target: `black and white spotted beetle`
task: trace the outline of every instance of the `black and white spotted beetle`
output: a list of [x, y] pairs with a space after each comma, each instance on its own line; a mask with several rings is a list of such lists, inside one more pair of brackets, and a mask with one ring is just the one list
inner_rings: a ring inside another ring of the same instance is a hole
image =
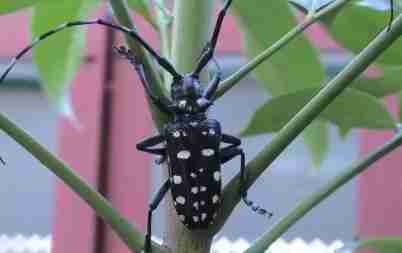
[[[219, 121], [207, 118], [206, 111], [212, 104], [211, 98], [218, 87], [222, 76], [219, 66], [213, 57], [222, 23], [232, 0], [228, 0], [218, 16], [211, 40], [206, 45], [193, 72], [182, 75], [177, 72], [171, 63], [157, 53], [133, 30], [98, 19], [93, 21], [77, 21], [64, 24], [40, 36], [24, 49], [14, 58], [0, 78], [0, 83], [4, 80], [19, 59], [41, 41], [52, 35], [69, 27], [97, 24], [109, 27], [126, 33], [136, 40], [151, 54], [158, 64], [173, 76], [173, 81], [171, 85], [171, 99], [164, 96], [159, 97], [153, 94], [147, 82], [142, 64], [136, 61], [134, 53], [124, 47], [115, 48], [117, 53], [128, 59], [139, 76], [146, 93], [158, 108], [170, 116], [170, 121], [165, 124], [160, 134], [146, 139], [136, 145], [138, 150], [161, 156], [161, 161], [167, 160], [169, 171], [169, 176], [150, 205], [148, 216], [147, 232], [144, 251], [149, 253], [151, 249], [151, 234], [152, 214], [168, 191], [171, 191], [174, 205], [179, 219], [188, 229], [205, 229], [213, 222], [221, 203], [221, 165], [239, 156], [241, 160], [240, 169], [241, 196], [246, 205], [259, 214], [271, 216], [272, 214], [257, 206], [251, 201], [247, 199], [247, 192], [244, 186], [245, 180], [245, 155], [240, 146], [241, 140], [233, 136], [223, 133]], [[199, 79], [200, 73], [211, 60], [216, 64], [218, 71], [214, 78], [203, 88]], [[225, 148], [220, 146], [226, 144]]]

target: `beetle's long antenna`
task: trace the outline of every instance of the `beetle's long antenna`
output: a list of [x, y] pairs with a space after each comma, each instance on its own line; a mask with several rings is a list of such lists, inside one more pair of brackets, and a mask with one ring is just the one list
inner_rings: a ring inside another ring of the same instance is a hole
[[217, 42], [224, 18], [232, 2], [232, 0], [227, 0], [227, 1], [224, 7], [219, 13], [211, 40], [209, 41], [203, 51], [197, 66], [192, 74], [193, 77], [198, 78], [199, 75], [202, 70], [208, 63], [211, 59], [213, 57]]
[[389, 31], [391, 28], [394, 17], [394, 11], [395, 13], [394, 4], [394, 0], [390, 0], [390, 19], [389, 19], [387, 31]]
[[222, 78], [222, 71], [218, 63], [215, 58], [214, 56], [212, 59], [217, 69], [217, 72], [213, 79], [210, 81], [208, 85], [205, 89], [202, 96], [203, 97], [209, 100], [216, 91], [220, 82]]
[[113, 24], [101, 19], [95, 19], [97, 20], [83, 21], [78, 21], [70, 22], [63, 24], [59, 26], [54, 29], [47, 32], [34, 39], [32, 43], [20, 51], [12, 60], [3, 73], [0, 78], [0, 83], [5, 79], [8, 74], [12, 69], [20, 58], [22, 57], [40, 42], [44, 40], [52, 35], [70, 27], [96, 24], [112, 28], [123, 32], [129, 35], [143, 46], [145, 50], [151, 54], [159, 64], [175, 78], [179, 79], [182, 77], [167, 60], [159, 55], [152, 47], [133, 30], [126, 27]]

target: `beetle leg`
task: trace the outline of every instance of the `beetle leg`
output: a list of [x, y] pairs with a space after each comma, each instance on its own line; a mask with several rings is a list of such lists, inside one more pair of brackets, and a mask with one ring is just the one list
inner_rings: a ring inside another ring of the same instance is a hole
[[211, 98], [217, 89], [220, 82], [222, 78], [222, 71], [220, 67], [215, 58], [213, 58], [213, 62], [214, 61], [217, 68], [217, 72], [213, 79], [209, 82], [203, 93], [202, 97], [208, 100]]
[[219, 12], [215, 27], [210, 41], [207, 44], [203, 50], [199, 61], [192, 75], [193, 77], [197, 78], [202, 70], [207, 64], [211, 59], [213, 57], [217, 42], [224, 18], [226, 15], [228, 9], [232, 2], [232, 0], [227, 0], [223, 9]]
[[152, 251], [151, 246], [152, 225], [152, 215], [153, 211], [157, 208], [169, 189], [170, 189], [170, 183], [169, 179], [167, 179], [162, 186], [158, 192], [149, 205], [148, 216], [147, 227], [147, 231], [145, 239], [144, 251], [145, 253], [149, 253]]
[[158, 135], [151, 137], [144, 140], [138, 143], [137, 142], [136, 148], [141, 151], [145, 152], [162, 156], [160, 160], [159, 158], [157, 161], [157, 163], [162, 163], [165, 159], [166, 161], [166, 148], [152, 148], [150, 147], [155, 146], [164, 142], [165, 140], [165, 138], [161, 135]]
[[241, 145], [241, 140], [238, 138], [237, 137], [226, 134], [222, 134], [222, 143], [231, 144], [223, 149], [229, 149], [233, 147], [237, 147]]
[[245, 157], [244, 151], [241, 149], [237, 147], [226, 147], [221, 150], [221, 163], [223, 164], [231, 160], [237, 156], [240, 156], [241, 160], [240, 177], [240, 194], [242, 199], [244, 203], [248, 206], [255, 212], [261, 215], [271, 217], [273, 214], [264, 209], [257, 205], [252, 201], [247, 198], [246, 174]]
[[146, 78], [144, 69], [143, 64], [139, 63], [136, 59], [136, 57], [131, 50], [130, 50], [123, 46], [119, 46], [121, 47], [114, 47], [115, 51], [120, 55], [129, 60], [130, 64], [134, 66], [134, 68], [138, 75], [146, 93], [154, 104], [159, 108], [159, 110], [171, 115], [172, 111], [170, 109], [171, 105], [172, 107], [172, 102], [167, 98], [165, 96], [161, 96], [159, 97], [154, 94], [153, 93], [148, 82]]

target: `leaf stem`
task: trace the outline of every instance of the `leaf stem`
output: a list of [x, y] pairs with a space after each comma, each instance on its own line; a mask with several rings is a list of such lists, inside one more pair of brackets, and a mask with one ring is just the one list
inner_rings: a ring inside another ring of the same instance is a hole
[[[36, 141], [26, 132], [2, 114], [0, 114], [0, 128], [23, 147], [52, 172], [74, 191], [94, 209], [97, 215], [104, 219], [131, 250], [141, 250], [144, 242], [144, 237], [141, 232], [140, 232], [115, 210], [107, 200], [89, 185], [67, 165], [62, 161], [58, 159], [44, 147]], [[155, 252], [162, 253], [167, 251], [158, 246], [154, 246]]]
[[247, 64], [243, 66], [237, 71], [221, 82], [220, 87], [214, 96], [214, 100], [216, 100], [222, 96], [228, 91], [232, 88], [261, 64], [271, 57], [277, 52], [290, 43], [294, 39], [310, 26], [315, 23], [322, 18], [334, 12], [341, 8], [352, 0], [337, 0], [323, 9], [317, 12], [307, 15], [305, 19], [290, 31], [282, 37], [271, 46], [251, 60]]
[[[329, 81], [327, 85], [305, 106], [275, 135], [270, 143], [251, 161], [247, 165], [247, 174], [248, 178], [246, 187], [249, 188], [257, 179], [300, 133], [345, 89], [380, 55], [396, 41], [400, 37], [402, 30], [402, 15], [397, 17], [389, 31], [384, 30], [339, 73], [333, 79]], [[240, 176], [238, 173], [227, 185], [224, 190], [222, 209], [217, 220], [219, 221], [215, 226], [215, 233], [219, 230], [227, 219], [240, 199], [239, 192], [239, 180]]]
[[328, 197], [339, 188], [364, 171], [369, 168], [369, 166], [376, 162], [395, 149], [399, 147], [402, 143], [402, 132], [399, 133], [380, 147], [372, 151], [359, 160], [353, 163], [344, 170], [344, 171], [334, 178], [326, 185], [306, 199], [298, 204], [295, 208], [268, 231], [261, 236], [245, 253], [261, 253], [266, 251], [270, 245], [284, 233], [294, 224], [317, 205]]
[[[126, 34], [125, 38], [129, 48], [135, 53], [139, 60], [143, 63], [144, 67], [145, 74], [148, 81], [151, 89], [156, 96], [162, 96], [165, 92], [163, 84], [157, 68], [152, 64], [152, 60], [148, 54], [138, 42]], [[114, 15], [119, 23], [120, 24], [128, 28], [136, 30], [136, 28], [130, 17], [127, 6], [125, 0], [110, 0], [110, 4], [113, 10]], [[166, 115], [159, 111], [153, 103], [149, 103], [152, 115], [155, 123], [158, 128], [166, 121]]]

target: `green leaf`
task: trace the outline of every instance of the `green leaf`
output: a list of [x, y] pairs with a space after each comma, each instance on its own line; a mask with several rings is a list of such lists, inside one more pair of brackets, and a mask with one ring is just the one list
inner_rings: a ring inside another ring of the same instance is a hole
[[[319, 60], [317, 52], [309, 43], [304, 36], [300, 36], [277, 54], [272, 57], [266, 62], [262, 64], [254, 71], [257, 81], [261, 85], [274, 96], [281, 95], [303, 89], [319, 85], [325, 78], [324, 70]], [[243, 32], [245, 45], [245, 52], [248, 58], [252, 58], [271, 45], [296, 25], [295, 19], [290, 10], [286, 1], [272, 1], [251, 0], [247, 1], [233, 1], [233, 8]]]
[[127, 0], [127, 5], [137, 13], [144, 17], [150, 24], [154, 25], [154, 22], [151, 15], [148, 3], [148, 0]]
[[36, 3], [40, 1], [38, 0], [1, 0], [0, 3], [0, 15], [12, 12], [17, 11], [21, 9], [33, 6]]
[[383, 75], [378, 77], [368, 79], [364, 78], [359, 78], [353, 82], [352, 87], [359, 90], [370, 94], [377, 97], [382, 97], [390, 95], [400, 91], [402, 88], [402, 67], [383, 67]]
[[[320, 114], [321, 118], [328, 120], [344, 129], [360, 128], [381, 129], [394, 128], [395, 123], [391, 115], [387, 110], [384, 104], [374, 97], [365, 93], [351, 89], [347, 89], [327, 108]], [[252, 117], [247, 126], [241, 133], [243, 136], [247, 136], [273, 132], [277, 131], [285, 125], [319, 90], [318, 88], [311, 88], [284, 95], [277, 97], [271, 99], [259, 108]]]
[[[331, 34], [340, 44], [356, 53], [360, 52], [375, 36], [387, 26], [389, 18], [389, 12], [385, 11], [380, 11], [369, 7], [353, 4], [346, 7], [342, 11], [336, 18], [332, 24], [329, 30]], [[387, 50], [378, 58], [377, 62], [383, 64], [398, 65], [402, 65], [402, 43], [395, 43], [392, 47]]]
[[[43, 81], [44, 88], [51, 100], [59, 106], [62, 101], [66, 87], [72, 80], [81, 62], [82, 51], [85, 45], [85, 32], [83, 27], [77, 28], [69, 28], [50, 37], [42, 42], [34, 49], [33, 56], [34, 61], [38, 68], [40, 76]], [[34, 7], [31, 22], [31, 31], [34, 38], [58, 26], [63, 23], [74, 20], [85, 19], [90, 9], [95, 6], [96, 0], [55, 1], [51, 0], [43, 0]]]
[[402, 252], [402, 238], [400, 237], [386, 237], [382, 238], [378, 238], [361, 241], [355, 248], [354, 251], [355, 252], [362, 249], [371, 249], [375, 250], [376, 253], [398, 253]]
[[309, 125], [303, 132], [303, 136], [304, 142], [309, 149], [310, 150], [313, 164], [315, 167], [319, 167], [324, 159], [328, 152], [329, 141], [328, 138], [329, 136], [328, 131], [329, 131], [327, 122], [322, 120], [316, 120]]

